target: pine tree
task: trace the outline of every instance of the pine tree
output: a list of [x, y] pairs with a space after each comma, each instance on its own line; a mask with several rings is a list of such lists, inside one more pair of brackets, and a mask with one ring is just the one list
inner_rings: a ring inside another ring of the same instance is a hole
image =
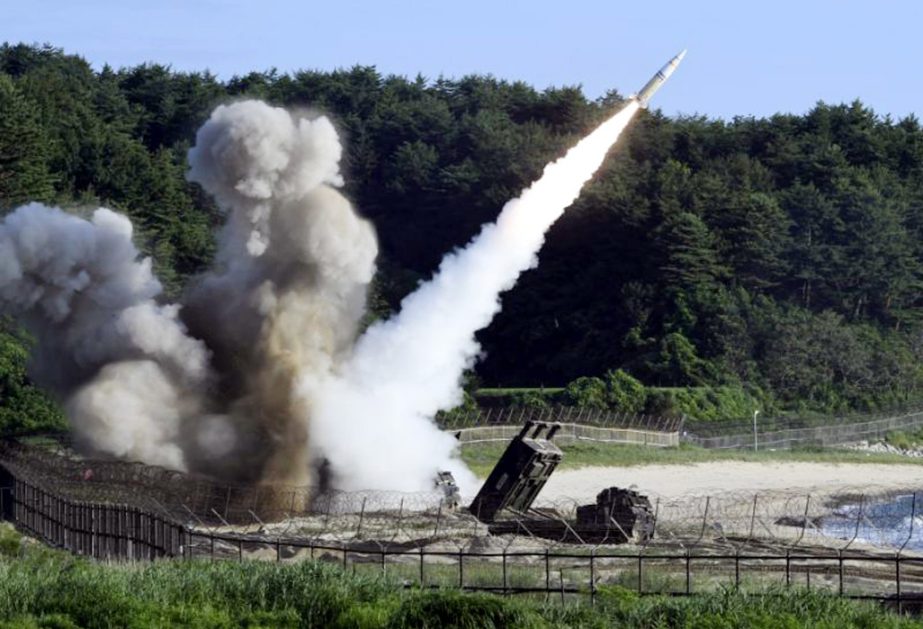
[[726, 272], [719, 262], [714, 245], [714, 238], [705, 223], [695, 214], [688, 212], [680, 212], [666, 218], [655, 233], [655, 243], [659, 252], [660, 263], [659, 268], [660, 276], [665, 288], [669, 291], [683, 291], [700, 287], [712, 286]]
[[42, 130], [29, 104], [17, 90], [11, 78], [4, 74], [0, 74], [0, 210], [6, 210], [32, 200], [45, 201], [53, 196], [52, 180], [45, 161], [47, 143]]

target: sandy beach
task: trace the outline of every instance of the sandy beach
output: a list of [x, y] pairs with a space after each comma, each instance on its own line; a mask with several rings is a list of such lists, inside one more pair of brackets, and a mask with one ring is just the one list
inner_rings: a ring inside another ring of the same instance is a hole
[[612, 486], [633, 487], [644, 493], [670, 498], [745, 490], [816, 490], [823, 493], [839, 489], [923, 489], [923, 466], [895, 464], [846, 464], [795, 462], [772, 463], [732, 461], [717, 461], [684, 465], [658, 465], [627, 467], [589, 467], [573, 470], [558, 470], [552, 476], [538, 498], [548, 500], [570, 498], [590, 502], [601, 489]]

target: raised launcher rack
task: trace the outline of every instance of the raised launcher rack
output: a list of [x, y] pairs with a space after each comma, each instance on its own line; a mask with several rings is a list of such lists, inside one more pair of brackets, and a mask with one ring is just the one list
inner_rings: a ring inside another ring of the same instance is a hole
[[551, 441], [560, 428], [560, 424], [535, 421], [528, 421], [512, 440], [469, 507], [469, 511], [485, 524], [494, 522], [498, 513], [505, 509], [515, 512], [526, 513], [554, 470], [563, 457], [563, 452]]
[[553, 509], [533, 509], [532, 504], [549, 477], [563, 457], [563, 452], [551, 441], [561, 425], [530, 421], [526, 423], [520, 433], [514, 437], [469, 507], [469, 511], [487, 525], [490, 534], [528, 534], [561, 542], [581, 544], [620, 544], [630, 542], [645, 543], [654, 536], [655, 516], [648, 498], [633, 490], [610, 487], [597, 494], [596, 503], [577, 507], [576, 519], [572, 520]]

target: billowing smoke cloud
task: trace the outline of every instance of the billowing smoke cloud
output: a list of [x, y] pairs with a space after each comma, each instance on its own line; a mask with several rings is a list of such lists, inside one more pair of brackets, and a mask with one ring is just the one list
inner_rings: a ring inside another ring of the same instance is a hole
[[[338, 168], [342, 150], [335, 130], [327, 118], [304, 119], [254, 100], [218, 107], [198, 133], [195, 146], [190, 152], [190, 178], [215, 197], [228, 220], [219, 237], [216, 269], [200, 280], [189, 293], [184, 315], [194, 333], [212, 349], [220, 388], [233, 399], [223, 418], [213, 415], [197, 434], [198, 458], [220, 475], [252, 480], [255, 469], [262, 480], [295, 484], [309, 483], [308, 436], [311, 401], [295, 393], [297, 381], [325, 377], [352, 346], [365, 306], [365, 293], [374, 273], [377, 244], [371, 224], [358, 217], [347, 200], [333, 187], [343, 184]], [[236, 437], [243, 441], [234, 457], [214, 457], [216, 434], [219, 441]]]
[[105, 209], [96, 210], [90, 221], [37, 203], [19, 208], [0, 223], [0, 311], [19, 318], [40, 339], [32, 367], [34, 377], [61, 397], [79, 439], [87, 449], [169, 467], [204, 472], [229, 480], [306, 485], [312, 481], [308, 439], [311, 401], [295, 393], [295, 385], [304, 379], [325, 377], [353, 346], [378, 250], [373, 229], [334, 187], [343, 184], [338, 169], [342, 151], [336, 131], [327, 118], [297, 116], [254, 100], [217, 108], [199, 132], [189, 156], [191, 178], [213, 196], [226, 216], [213, 269], [193, 282], [181, 306], [159, 304], [161, 286], [132, 242], [132, 227], [127, 218]]
[[498, 295], [534, 264], [546, 230], [575, 199], [637, 108], [634, 102], [568, 152], [462, 250], [447, 255], [434, 278], [404, 300], [400, 314], [356, 337], [378, 248], [372, 228], [339, 192], [341, 144], [328, 118], [300, 116], [253, 100], [217, 108], [199, 131], [189, 157], [191, 178], [215, 198], [226, 219], [213, 269], [192, 283], [180, 306], [160, 304], [161, 286], [133, 244], [130, 221], [103, 208], [88, 220], [36, 204], [19, 208], [0, 222], [0, 312], [16, 316], [40, 339], [32, 368], [36, 378], [61, 395], [80, 441], [88, 448], [121, 457], [205, 473], [232, 481], [308, 484], [321, 459], [329, 461], [334, 485], [347, 489], [430, 490], [435, 471], [451, 469], [465, 491], [474, 489], [474, 477], [457, 458], [457, 443], [433, 424], [434, 413], [461, 401], [460, 376], [480, 352], [473, 333], [487, 325], [499, 308]]
[[17, 208], [0, 223], [0, 311], [20, 318], [39, 340], [31, 366], [36, 378], [62, 395], [78, 435], [90, 447], [121, 456], [181, 469], [186, 465], [177, 443], [181, 417], [199, 407], [198, 393], [208, 388], [208, 353], [202, 343], [189, 337], [177, 316], [178, 308], [155, 303], [162, 287], [152, 273], [150, 259], [141, 259], [132, 241], [132, 226], [127, 218], [105, 209], [96, 210], [89, 221], [37, 203]]
[[458, 405], [462, 396], [460, 381], [464, 369], [472, 366], [480, 351], [473, 334], [488, 324], [500, 308], [499, 294], [512, 287], [521, 273], [537, 264], [536, 254], [544, 241], [545, 233], [577, 196], [602, 163], [608, 150], [637, 111], [638, 105], [632, 100], [624, 109], [570, 149], [564, 157], [546, 167], [542, 177], [517, 198], [507, 203], [495, 223], [486, 225], [465, 249], [446, 255], [434, 278], [405, 299], [398, 315], [367, 330], [336, 378], [317, 387], [317, 382], [304, 382], [305, 395], [314, 401], [312, 424], [316, 447], [331, 459], [336, 480], [347, 488], [422, 489], [437, 467], [452, 470], [463, 490], [472, 491], [475, 479], [462, 464], [453, 458], [454, 440], [436, 427], [431, 419], [438, 410]]

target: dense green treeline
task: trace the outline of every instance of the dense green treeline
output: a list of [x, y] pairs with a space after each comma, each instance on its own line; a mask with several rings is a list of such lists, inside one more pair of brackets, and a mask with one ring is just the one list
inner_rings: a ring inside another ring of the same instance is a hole
[[[550, 233], [538, 266], [503, 298], [503, 313], [479, 336], [487, 353], [472, 381], [489, 386], [563, 386], [579, 378], [621, 370], [654, 391], [670, 387], [718, 387], [760, 401], [764, 408], [834, 411], [880, 407], [923, 398], [921, 323], [923, 312], [923, 130], [916, 118], [884, 119], [859, 103], [817, 106], [806, 114], [720, 121], [699, 117], [674, 119], [642, 111], [584, 195]], [[214, 105], [244, 96], [330, 113], [344, 136], [346, 191], [377, 227], [383, 254], [370, 303], [378, 317], [395, 310], [401, 298], [432, 271], [445, 252], [466, 242], [568, 145], [618, 107], [619, 94], [589, 102], [577, 87], [537, 91], [528, 85], [475, 76], [452, 80], [383, 76], [368, 66], [333, 72], [255, 73], [221, 82], [208, 73], [179, 73], [158, 65], [95, 71], [82, 59], [53, 48], [10, 44], [0, 47], [0, 210], [34, 199], [78, 207], [104, 204], [128, 213], [172, 296], [211, 259], [214, 226], [221, 221], [211, 201], [184, 179], [186, 151]]]

